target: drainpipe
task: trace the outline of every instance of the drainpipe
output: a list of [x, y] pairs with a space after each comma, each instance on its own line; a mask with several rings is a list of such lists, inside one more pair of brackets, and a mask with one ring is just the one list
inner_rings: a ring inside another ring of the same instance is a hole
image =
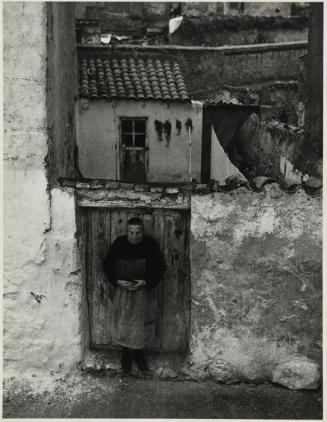
[[192, 128], [188, 127], [188, 135], [189, 153], [189, 166], [188, 171], [189, 177], [189, 181], [192, 181], [192, 163], [191, 158], [192, 148], [191, 133], [191, 129]]
[[120, 133], [120, 128], [117, 117], [116, 118], [115, 111], [115, 107], [113, 107], [114, 115], [114, 131], [115, 147], [114, 145], [115, 151], [115, 180], [118, 181], [118, 150], [119, 144], [118, 146]]
[[191, 133], [193, 129], [193, 124], [191, 119], [189, 118], [188, 118], [185, 123], [185, 127], [187, 128], [188, 134], [189, 153], [189, 165], [188, 170], [189, 180], [191, 183], [192, 179], [192, 159], [191, 161], [192, 146]]

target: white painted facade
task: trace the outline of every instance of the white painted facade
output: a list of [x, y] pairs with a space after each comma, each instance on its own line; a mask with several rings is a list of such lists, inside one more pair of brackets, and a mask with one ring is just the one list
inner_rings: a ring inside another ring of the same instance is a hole
[[[147, 182], [167, 182], [173, 183], [186, 182], [191, 181], [190, 168], [194, 170], [192, 177], [199, 178], [201, 161], [198, 159], [201, 154], [202, 119], [202, 108], [200, 104], [182, 103], [169, 103], [150, 101], [143, 102], [120, 100], [109, 102], [103, 100], [89, 101], [81, 98], [76, 104], [77, 137], [79, 169], [84, 177], [88, 178], [120, 180], [119, 150], [120, 146], [120, 117], [143, 117], [147, 119], [147, 136], [146, 143], [148, 147], [148, 169]], [[155, 128], [155, 119], [164, 122], [169, 120], [171, 124], [171, 138], [168, 144], [164, 131], [161, 142]], [[188, 118], [192, 119], [193, 130], [189, 136], [185, 123]], [[176, 119], [182, 123], [182, 130], [178, 136], [176, 127]], [[196, 159], [191, 163], [190, 151]]]

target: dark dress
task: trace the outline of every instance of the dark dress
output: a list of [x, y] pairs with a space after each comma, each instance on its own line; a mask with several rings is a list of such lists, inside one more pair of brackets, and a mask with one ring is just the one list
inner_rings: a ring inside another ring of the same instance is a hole
[[[112, 298], [111, 333], [113, 343], [126, 347], [137, 349], [143, 348], [145, 341], [144, 328], [148, 304], [148, 294], [147, 290], [151, 289], [160, 281], [163, 276], [165, 268], [165, 263], [158, 245], [152, 237], [144, 236], [142, 242], [135, 244], [130, 243], [126, 235], [118, 238], [114, 241], [104, 261], [104, 271], [110, 283], [116, 288]], [[128, 280], [143, 279], [146, 281], [146, 289], [141, 289], [134, 291], [130, 291], [120, 288], [117, 284], [118, 279]]]

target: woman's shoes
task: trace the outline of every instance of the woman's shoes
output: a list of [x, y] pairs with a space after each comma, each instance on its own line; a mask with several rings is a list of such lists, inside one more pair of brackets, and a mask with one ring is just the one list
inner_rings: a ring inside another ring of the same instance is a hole
[[138, 369], [144, 372], [148, 370], [148, 365], [142, 349], [138, 350], [134, 350], [134, 358], [135, 362], [137, 365]]
[[122, 353], [121, 360], [121, 364], [122, 370], [126, 373], [130, 373], [132, 369], [132, 361], [134, 360], [137, 366], [140, 371], [144, 372], [148, 371], [148, 365], [142, 349], [136, 350], [132, 350], [125, 347], [124, 346]]
[[132, 364], [131, 351], [127, 348], [123, 348], [123, 350], [121, 360], [121, 364], [122, 370], [126, 373], [130, 373], [132, 368]]

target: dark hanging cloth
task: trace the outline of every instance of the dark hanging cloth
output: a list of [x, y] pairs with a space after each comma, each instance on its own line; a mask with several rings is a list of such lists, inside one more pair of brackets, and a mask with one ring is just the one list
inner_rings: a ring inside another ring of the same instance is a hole
[[228, 149], [230, 143], [233, 139], [236, 132], [251, 114], [254, 111], [245, 107], [239, 107], [241, 108], [223, 109], [219, 109], [216, 113], [212, 113], [211, 117], [212, 125], [219, 140], [221, 144], [225, 151]]
[[[234, 141], [235, 136], [238, 130], [250, 115], [255, 112], [259, 112], [259, 107], [241, 105], [211, 105], [203, 108], [202, 148], [202, 162], [201, 181], [205, 183], [209, 182], [210, 178], [211, 152], [211, 128], [213, 127], [214, 130], [224, 151], [228, 154]], [[232, 157], [229, 157], [233, 164], [235, 165], [232, 160]], [[237, 144], [233, 146], [237, 148]]]

